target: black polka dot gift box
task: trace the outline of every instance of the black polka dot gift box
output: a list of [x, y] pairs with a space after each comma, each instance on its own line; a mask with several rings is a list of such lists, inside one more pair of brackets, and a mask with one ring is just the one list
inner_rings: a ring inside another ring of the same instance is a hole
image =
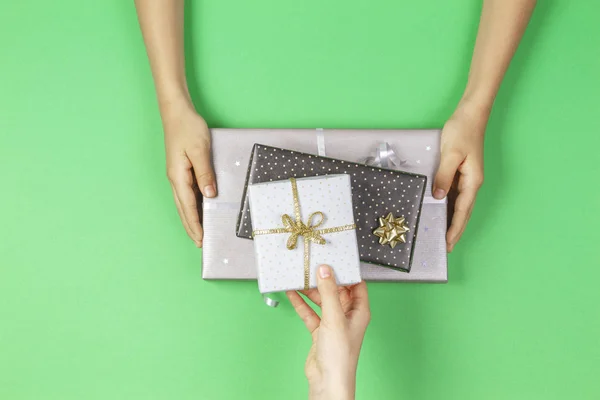
[[[236, 228], [238, 237], [250, 239], [253, 235], [253, 225], [249, 206], [248, 185], [287, 180], [291, 178], [319, 177], [344, 174], [350, 177], [352, 193], [352, 203], [358, 243], [358, 250], [361, 261], [407, 272], [411, 270], [414, 249], [418, 233], [421, 210], [427, 184], [427, 176], [384, 168], [380, 166], [357, 163], [259, 144], [255, 144], [251, 154]], [[325, 198], [337, 198], [337, 193], [324, 191], [321, 195]], [[378, 155], [385, 158], [385, 148]]]

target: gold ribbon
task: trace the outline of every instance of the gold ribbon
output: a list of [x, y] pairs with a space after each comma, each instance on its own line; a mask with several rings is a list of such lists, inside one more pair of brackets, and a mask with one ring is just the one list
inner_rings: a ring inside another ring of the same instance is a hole
[[[322, 236], [323, 234], [339, 232], [356, 229], [355, 223], [336, 227], [323, 229], [316, 229], [324, 223], [325, 214], [319, 211], [311, 213], [306, 224], [302, 221], [300, 209], [297, 185], [295, 178], [290, 178], [292, 189], [294, 208], [295, 220], [287, 214], [282, 215], [283, 228], [278, 228], [259, 230], [253, 231], [253, 236], [272, 234], [290, 234], [286, 244], [287, 250], [294, 250], [297, 246], [298, 237], [302, 236], [304, 244], [304, 289], [308, 291], [310, 282], [310, 242], [322, 245], [326, 244], [326, 240]], [[315, 221], [313, 221], [315, 217], [319, 218]]]
[[379, 238], [379, 243], [383, 245], [389, 244], [392, 249], [399, 243], [406, 243], [406, 238], [405, 234], [409, 231], [404, 215], [396, 218], [391, 212], [385, 217], [380, 217], [379, 222], [380, 226], [372, 232], [373, 234]]

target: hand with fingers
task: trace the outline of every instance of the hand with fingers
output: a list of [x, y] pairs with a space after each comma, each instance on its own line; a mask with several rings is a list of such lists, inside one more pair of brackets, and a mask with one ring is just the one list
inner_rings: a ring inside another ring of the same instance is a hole
[[195, 110], [189, 91], [186, 77], [183, 33], [184, 17], [184, 1], [160, 0], [136, 0], [135, 4], [156, 88], [158, 103], [165, 133], [165, 141], [167, 165], [167, 173], [170, 181], [179, 215], [188, 234], [198, 247], [202, 247], [203, 231], [200, 219], [200, 193], [206, 197], [213, 197], [218, 194], [210, 157], [210, 135], [206, 122]]
[[488, 117], [488, 112], [463, 105], [458, 108], [444, 126], [441, 139], [441, 162], [434, 181], [433, 194], [436, 199], [442, 199], [449, 194], [449, 204], [455, 208], [451, 210], [452, 220], [446, 236], [447, 244], [447, 251], [451, 252], [463, 233], [473, 210], [478, 191], [483, 183], [483, 153], [484, 135]]
[[484, 135], [489, 116], [501, 83], [530, 19], [536, 4], [536, 0], [505, 1], [501, 0], [484, 0], [477, 37], [467, 83], [461, 100], [453, 115], [446, 123], [442, 132], [440, 166], [436, 176], [433, 189], [435, 198], [440, 199], [449, 194], [449, 203], [453, 214], [447, 234], [447, 249], [449, 253], [461, 237], [473, 210], [477, 194], [483, 182], [483, 151]]
[[165, 140], [167, 167], [167, 174], [172, 188], [175, 201], [179, 215], [188, 234], [198, 247], [202, 247], [203, 231], [200, 219], [200, 195], [207, 197], [213, 197], [217, 195], [216, 183], [211, 163], [210, 133], [206, 123], [202, 117], [196, 113], [193, 107], [183, 107], [177, 109], [177, 113], [163, 116], [165, 135]]
[[305, 366], [305, 373], [309, 383], [309, 399], [314, 400], [341, 400], [354, 399], [356, 372], [359, 355], [366, 329], [370, 321], [370, 310], [366, 282], [347, 287], [338, 287], [331, 267], [324, 265], [319, 267], [317, 276], [318, 288], [300, 292], [322, 309], [321, 318], [296, 291], [288, 291], [287, 295], [297, 313], [311, 334], [312, 343]]

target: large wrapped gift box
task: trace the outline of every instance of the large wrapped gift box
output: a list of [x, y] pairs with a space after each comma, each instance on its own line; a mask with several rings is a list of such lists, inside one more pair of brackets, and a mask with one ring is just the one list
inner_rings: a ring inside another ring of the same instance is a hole
[[[386, 142], [399, 158], [389, 165], [390, 158], [381, 160], [389, 168], [427, 176], [428, 182], [432, 182], [439, 163], [440, 130], [358, 130], [212, 129], [213, 162], [218, 184], [218, 197], [204, 200], [203, 207], [204, 246], [202, 275], [204, 279], [252, 280], [257, 278], [257, 270], [254, 260], [253, 241], [236, 237], [236, 224], [243, 195], [249, 161], [253, 148], [256, 143], [358, 163], [363, 163], [367, 157], [385, 155], [381, 151], [374, 156], [374, 152]], [[434, 200], [428, 183], [424, 195], [420, 219], [418, 236], [415, 241], [412, 267], [409, 273], [362, 262], [361, 267], [362, 278], [369, 281], [447, 282], [446, 244], [445, 240], [447, 211], [445, 201]]]
[[[273, 181], [295, 177], [326, 176], [332, 174], [347, 174], [351, 179], [354, 208], [354, 218], [356, 222], [361, 261], [410, 272], [412, 255], [417, 232], [422, 200], [426, 189], [427, 180], [426, 176], [324, 157], [264, 145], [255, 144], [249, 164], [246, 185]], [[240, 213], [237, 224], [237, 233], [239, 237], [252, 238], [252, 221], [248, 205], [248, 196], [243, 196]]]
[[316, 287], [316, 274], [318, 266], [324, 264], [332, 266], [338, 285], [350, 285], [360, 282], [360, 264], [353, 211], [350, 179], [348, 175], [332, 175], [320, 177], [303, 178], [254, 184], [248, 187], [251, 214], [255, 225], [253, 232], [259, 289], [261, 293], [308, 289]]

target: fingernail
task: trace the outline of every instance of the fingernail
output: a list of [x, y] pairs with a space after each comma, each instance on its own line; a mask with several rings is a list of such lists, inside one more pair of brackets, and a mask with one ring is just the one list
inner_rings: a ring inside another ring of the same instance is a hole
[[441, 189], [437, 188], [439, 189], [435, 189], [434, 194], [434, 198], [439, 199], [443, 199], [446, 193], [445, 190]]
[[321, 278], [325, 279], [331, 276], [330, 266], [323, 265], [319, 267], [319, 273]]
[[207, 185], [206, 187], [205, 185], [203, 192], [204, 196], [209, 197], [215, 197], [216, 193], [216, 191], [214, 187], [214, 185]]
[[197, 248], [202, 248], [202, 241], [197, 241], [195, 242], [196, 244]]

